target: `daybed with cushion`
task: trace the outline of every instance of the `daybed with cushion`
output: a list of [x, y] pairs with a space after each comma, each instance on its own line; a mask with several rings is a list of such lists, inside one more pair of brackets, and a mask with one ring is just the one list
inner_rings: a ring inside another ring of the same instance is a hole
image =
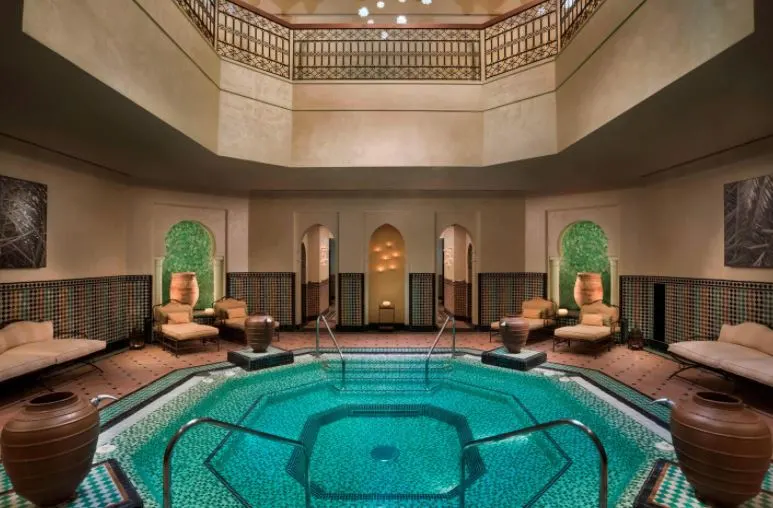
[[[221, 335], [225, 338], [233, 338], [241, 341], [245, 341], [245, 321], [248, 316], [246, 302], [242, 300], [230, 297], [223, 297], [214, 304], [216, 323], [220, 329]], [[278, 329], [280, 325], [278, 321], [274, 320], [274, 333], [278, 341], [279, 333]]]
[[605, 345], [611, 350], [614, 334], [617, 330], [619, 325], [619, 311], [617, 307], [608, 306], [598, 301], [591, 304], [583, 306], [580, 311], [579, 321], [578, 325], [557, 328], [554, 332], [553, 351], [558, 344], [566, 343], [570, 348], [572, 341], [595, 345], [595, 355], [599, 349]]
[[219, 352], [219, 330], [215, 327], [193, 322], [193, 307], [176, 301], [172, 301], [164, 305], [159, 305], [154, 308], [155, 331], [159, 337], [163, 348], [173, 352], [178, 356], [181, 349], [187, 349], [190, 344], [194, 344], [200, 340], [204, 345], [210, 342], [214, 342]]
[[[545, 327], [553, 325], [557, 309], [557, 305], [552, 301], [541, 298], [535, 298], [526, 300], [522, 303], [522, 311], [520, 315], [529, 322], [529, 332], [541, 329]], [[491, 342], [493, 334], [500, 333], [502, 325], [500, 320], [490, 324], [489, 333]]]
[[54, 328], [52, 322], [15, 321], [0, 329], [0, 382], [50, 367], [74, 361], [81, 361], [92, 354], [105, 349], [106, 343], [100, 340], [91, 340], [84, 338], [54, 338]]
[[737, 325], [723, 324], [717, 340], [692, 340], [669, 344], [668, 351], [683, 367], [671, 375], [672, 377], [688, 369], [698, 367], [753, 380], [773, 387], [773, 329], [761, 324], [750, 322], [745, 322]]

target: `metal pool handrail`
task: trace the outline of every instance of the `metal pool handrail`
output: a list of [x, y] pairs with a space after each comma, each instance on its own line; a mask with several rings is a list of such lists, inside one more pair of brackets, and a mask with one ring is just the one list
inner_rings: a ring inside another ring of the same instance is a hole
[[474, 447], [495, 442], [503, 441], [520, 435], [524, 435], [562, 425], [569, 425], [578, 428], [588, 436], [594, 444], [599, 454], [600, 462], [599, 508], [607, 508], [608, 484], [608, 458], [602, 443], [596, 434], [588, 427], [577, 420], [571, 419], [560, 419], [509, 432], [474, 440], [469, 442], [462, 447], [460, 458], [460, 481], [459, 485], [460, 491], [460, 508], [464, 508], [465, 500], [465, 453], [470, 449]]
[[304, 478], [305, 504], [306, 508], [311, 508], [311, 495], [309, 473], [309, 455], [306, 445], [299, 441], [218, 420], [210, 418], [198, 418], [188, 422], [179, 429], [168, 443], [163, 456], [163, 508], [172, 508], [172, 491], [171, 487], [172, 477], [171, 461], [174, 448], [182, 436], [194, 427], [204, 424], [208, 424], [234, 431], [242, 432], [302, 449], [304, 459]]
[[326, 328], [336, 348], [340, 358], [342, 366], [342, 390], [345, 383], [345, 360], [342, 351], [332, 330], [326, 318], [326, 312], [318, 316], [316, 320], [316, 342], [315, 355], [320, 357], [320, 351], [319, 347], [320, 341], [320, 322], [324, 322]]
[[425, 383], [429, 383], [429, 365], [431, 356], [439, 341], [439, 340], [450, 320], [452, 323], [452, 357], [456, 352], [455, 344], [456, 342], [456, 335], [455, 318], [450, 314], [446, 313], [446, 318], [432, 345], [425, 358]]

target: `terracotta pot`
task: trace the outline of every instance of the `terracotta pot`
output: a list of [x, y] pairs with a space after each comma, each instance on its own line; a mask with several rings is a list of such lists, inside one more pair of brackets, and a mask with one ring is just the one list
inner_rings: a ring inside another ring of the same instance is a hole
[[528, 340], [529, 328], [529, 323], [525, 318], [514, 316], [507, 316], [501, 321], [502, 325], [500, 327], [503, 343], [510, 353], [519, 353]]
[[39, 506], [52, 506], [73, 498], [79, 485], [90, 471], [100, 429], [98, 412], [94, 405], [70, 392], [53, 392], [32, 399], [5, 425], [0, 436], [3, 464], [16, 493]]
[[246, 318], [245, 325], [245, 334], [247, 343], [252, 347], [253, 352], [265, 352], [272, 341], [274, 329], [274, 321], [272, 317], [267, 315], [253, 315]]
[[175, 300], [188, 305], [195, 306], [199, 298], [199, 289], [195, 272], [178, 272], [172, 274], [170, 286], [170, 299]]
[[577, 304], [580, 307], [603, 299], [603, 287], [600, 273], [581, 272], [577, 274], [574, 290], [574, 297]]
[[677, 404], [671, 413], [671, 432], [679, 464], [687, 479], [694, 488], [699, 499], [713, 506], [734, 507], [754, 497], [760, 492], [763, 479], [770, 464], [772, 447], [770, 430], [765, 422], [754, 412], [746, 408], [741, 400], [731, 395], [713, 392], [698, 392], [688, 401]]

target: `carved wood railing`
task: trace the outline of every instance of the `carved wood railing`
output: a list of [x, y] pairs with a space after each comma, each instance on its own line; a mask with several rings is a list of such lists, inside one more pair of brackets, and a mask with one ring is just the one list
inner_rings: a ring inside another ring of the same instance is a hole
[[239, 0], [173, 0], [202, 35], [222, 57], [289, 80], [415, 80], [484, 81], [557, 56], [605, 0], [551, 0], [535, 1], [481, 25], [447, 25], [413, 27], [395, 26], [366, 27], [343, 25], [292, 25]]

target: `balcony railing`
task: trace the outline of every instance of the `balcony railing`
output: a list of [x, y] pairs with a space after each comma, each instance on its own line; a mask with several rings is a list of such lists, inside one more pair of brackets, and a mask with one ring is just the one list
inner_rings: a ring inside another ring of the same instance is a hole
[[238, 0], [173, 0], [202, 35], [222, 57], [286, 79], [298, 81], [319, 80], [405, 80], [484, 81], [557, 56], [605, 0], [549, 0], [533, 3], [481, 25], [466, 25], [427, 27], [352, 27], [331, 25], [319, 26], [294, 26]]

